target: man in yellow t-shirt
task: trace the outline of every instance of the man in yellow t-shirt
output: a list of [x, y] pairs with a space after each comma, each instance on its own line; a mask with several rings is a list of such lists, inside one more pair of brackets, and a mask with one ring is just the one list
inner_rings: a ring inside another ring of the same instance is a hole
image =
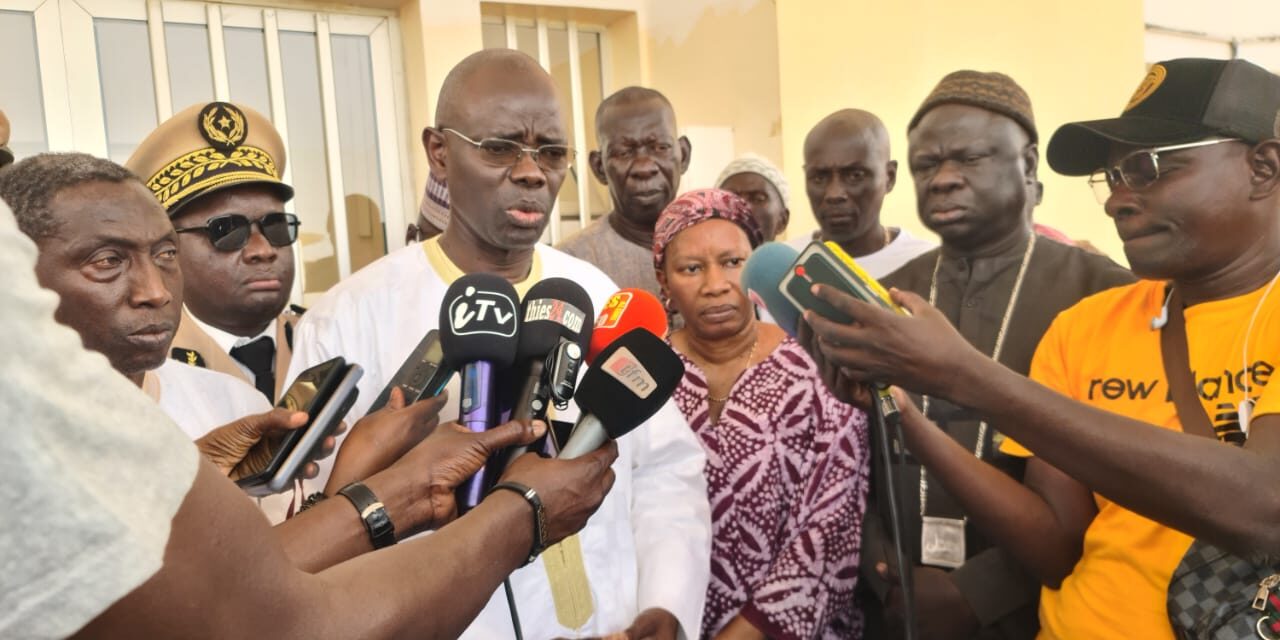
[[[1161, 356], [1160, 331], [1151, 330], [1151, 320], [1161, 316], [1166, 294], [1165, 284], [1149, 280], [1094, 295], [1059, 315], [1042, 340], [1032, 364], [1030, 378], [1070, 398], [1104, 410], [1175, 431], [1183, 431], [1172, 403]], [[1166, 592], [1170, 578], [1193, 538], [1141, 516], [1095, 493], [1096, 513], [1084, 534], [1082, 557], [1058, 589], [1043, 589], [1040, 615], [1044, 635], [1057, 638], [1130, 637], [1133, 629], [1144, 629], [1143, 638], [1172, 637], [1166, 610]], [[1242, 295], [1195, 304], [1184, 310], [1189, 359], [1200, 402], [1222, 441], [1244, 443], [1238, 408], [1247, 395], [1254, 403], [1255, 419], [1280, 409], [1280, 384], [1274, 392], [1268, 384], [1280, 357], [1280, 292], [1265, 286]], [[1000, 448], [1011, 455], [1031, 456], [1030, 451], [1007, 439]]]
[[[913, 316], [904, 318], [819, 285], [816, 293], [855, 319], [843, 326], [806, 311], [806, 341], [836, 392], [850, 394], [857, 380], [877, 380], [946, 399], [985, 415], [1004, 436], [1003, 451], [1030, 456], [1023, 485], [991, 470], [904, 402], [903, 423], [908, 448], [964, 507], [971, 521], [1035, 574], [1045, 586], [1041, 606], [1042, 638], [1173, 639], [1165, 605], [1168, 580], [1194, 537], [1236, 553], [1280, 556], [1280, 494], [1273, 476], [1280, 465], [1280, 391], [1267, 393], [1280, 349], [1280, 291], [1274, 291], [1280, 261], [1280, 77], [1243, 60], [1178, 59], [1154, 65], [1119, 118], [1063, 125], [1049, 142], [1047, 157], [1052, 168], [1067, 175], [1093, 175], [1134, 272], [1146, 280], [1091, 296], [1059, 315], [1040, 343], [1027, 380], [970, 348], [939, 312], [911, 293], [894, 294]], [[1171, 397], [1160, 344], [1162, 332], [1184, 320], [1191, 376], [1216, 439], [1184, 432]]]

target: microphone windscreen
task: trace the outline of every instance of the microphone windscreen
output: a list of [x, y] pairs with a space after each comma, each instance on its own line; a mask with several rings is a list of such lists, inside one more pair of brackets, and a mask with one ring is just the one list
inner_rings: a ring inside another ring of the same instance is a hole
[[683, 377], [684, 367], [680, 358], [668, 345], [646, 328], [637, 327], [618, 338], [600, 352], [594, 365], [587, 370], [576, 391], [575, 400], [583, 413], [597, 416], [612, 440], [625, 435], [655, 414], [672, 395]]
[[516, 360], [522, 361], [527, 359], [544, 357], [558, 345], [561, 336], [577, 343], [584, 352], [587, 348], [594, 324], [594, 310], [589, 294], [578, 284], [568, 279], [555, 277], [542, 280], [533, 285], [526, 294], [522, 303], [522, 316]]
[[661, 302], [653, 295], [645, 290], [634, 288], [626, 288], [615, 293], [608, 301], [597, 318], [587, 351], [586, 362], [591, 365], [603, 350], [620, 337], [636, 328], [645, 328], [656, 337], [664, 337], [668, 329], [668, 321], [666, 312]]
[[454, 282], [447, 290], [440, 310], [439, 327], [444, 359], [449, 366], [459, 369], [467, 363], [485, 361], [499, 368], [510, 366], [514, 361], [517, 349], [520, 318], [518, 296], [514, 288], [506, 279], [492, 274], [475, 273], [465, 275]]
[[801, 313], [778, 289], [780, 283], [798, 257], [799, 252], [784, 243], [776, 242], [768, 242], [756, 248], [749, 257], [742, 273], [742, 284], [752, 302], [767, 311], [777, 324], [791, 336], [795, 336]]

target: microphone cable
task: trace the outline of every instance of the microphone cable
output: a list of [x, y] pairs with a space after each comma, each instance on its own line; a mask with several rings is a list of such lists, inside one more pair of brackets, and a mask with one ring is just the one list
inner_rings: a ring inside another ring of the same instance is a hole
[[510, 615], [512, 622], [515, 640], [523, 640], [523, 634], [513, 590], [509, 577], [503, 580], [504, 589]]
[[[918, 639], [914, 602], [913, 564], [909, 560], [905, 547], [906, 542], [902, 522], [902, 513], [906, 510], [902, 502], [906, 495], [896, 490], [897, 479], [889, 446], [890, 426], [897, 442], [904, 442], [900, 422], [901, 414], [893, 397], [886, 389], [875, 389], [876, 395], [871, 404], [872, 424], [875, 431], [874, 436], [879, 443], [878, 450], [880, 461], [886, 471], [886, 490], [889, 505], [890, 521], [898, 568], [899, 581], [903, 596], [903, 611], [906, 640]], [[900, 444], [897, 460], [900, 464], [905, 463], [905, 454]]]

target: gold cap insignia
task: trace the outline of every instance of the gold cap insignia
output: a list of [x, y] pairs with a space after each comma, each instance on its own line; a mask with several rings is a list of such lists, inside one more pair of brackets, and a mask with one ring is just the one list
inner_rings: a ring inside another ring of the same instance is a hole
[[1155, 64], [1144, 78], [1129, 101], [1124, 110], [1126, 112], [1137, 106], [1153, 94], [1163, 82], [1167, 75], [1167, 71], [1163, 65]]
[[139, 176], [172, 217], [188, 203], [215, 191], [237, 185], [255, 183], [268, 185], [285, 201], [293, 196], [293, 190], [280, 181], [285, 158], [283, 141], [268, 119], [248, 106], [222, 102], [210, 102], [190, 106], [163, 122], [141, 142], [124, 166]]
[[213, 102], [206, 105], [200, 112], [198, 116], [198, 124], [201, 135], [210, 145], [225, 152], [231, 151], [242, 144], [248, 136], [248, 128], [247, 119], [244, 113], [234, 105], [226, 102]]

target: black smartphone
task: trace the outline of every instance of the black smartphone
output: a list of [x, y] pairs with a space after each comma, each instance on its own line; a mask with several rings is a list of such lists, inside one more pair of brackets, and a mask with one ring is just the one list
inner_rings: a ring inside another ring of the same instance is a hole
[[236, 482], [247, 493], [254, 496], [263, 496], [281, 492], [289, 487], [316, 453], [323, 440], [334, 432], [358, 396], [356, 384], [364, 372], [358, 365], [346, 363], [343, 358], [337, 357], [308, 369], [299, 376], [283, 395], [277, 406], [294, 411], [306, 412], [309, 417], [307, 425], [259, 442], [245, 459], [252, 462], [245, 475]]
[[896, 313], [907, 314], [906, 310], [892, 302], [887, 291], [882, 285], [863, 270], [853, 258], [833, 243], [822, 243], [814, 242], [801, 252], [796, 261], [779, 283], [779, 291], [799, 311], [810, 309], [831, 320], [842, 323], [849, 323], [853, 319], [813, 295], [810, 290], [813, 284], [826, 284], [868, 303], [877, 304]]
[[454, 374], [453, 370], [443, 365], [443, 352], [438, 330], [432, 329], [423, 339], [405, 361], [390, 381], [373, 402], [366, 413], [371, 413], [384, 407], [388, 401], [392, 389], [399, 387], [404, 394], [406, 405], [411, 404], [423, 398], [435, 396], [441, 392]]

